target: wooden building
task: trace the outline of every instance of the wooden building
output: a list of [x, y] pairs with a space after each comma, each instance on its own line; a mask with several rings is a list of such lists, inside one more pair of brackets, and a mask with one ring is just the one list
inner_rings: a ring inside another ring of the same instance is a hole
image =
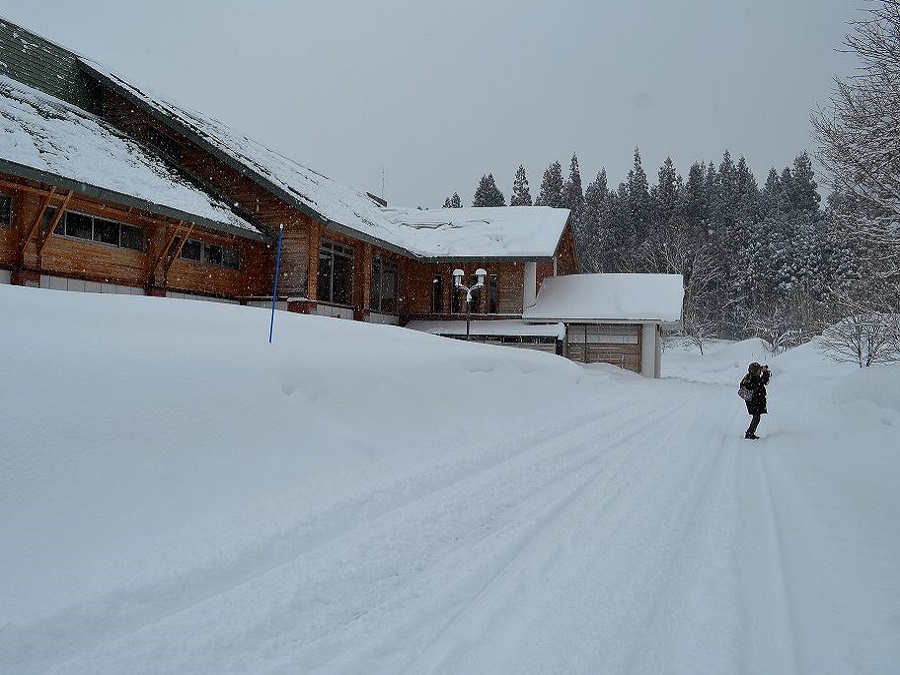
[[486, 270], [485, 284], [468, 307], [479, 326], [496, 322], [476, 336], [483, 340], [562, 352], [556, 327], [537, 328], [521, 320], [547, 279], [579, 273], [568, 210], [545, 207], [466, 208], [425, 210], [389, 207], [383, 200], [342, 184], [249, 139], [213, 119], [145, 90], [101, 65], [0, 18], [0, 282], [61, 289], [196, 298], [246, 304], [270, 304], [275, 272], [278, 235], [283, 232], [276, 305], [283, 310], [409, 326], [455, 336], [467, 322], [465, 295], [454, 287], [453, 270], [462, 269], [467, 286], [478, 268]]
[[489, 284], [471, 310], [487, 316], [518, 317], [545, 276], [577, 272], [572, 234], [566, 210], [543, 208], [435, 210], [391, 209], [381, 200], [343, 185], [258, 144], [211, 119], [145, 91], [102, 66], [8, 22], [0, 21], [0, 89], [6, 130], [0, 152], [0, 280], [53, 287], [199, 297], [245, 303], [261, 302], [270, 296], [275, 269], [274, 246], [281, 225], [284, 233], [278, 306], [295, 311], [399, 324], [423, 317], [447, 318], [464, 313], [451, 282], [453, 269], [490, 269]]

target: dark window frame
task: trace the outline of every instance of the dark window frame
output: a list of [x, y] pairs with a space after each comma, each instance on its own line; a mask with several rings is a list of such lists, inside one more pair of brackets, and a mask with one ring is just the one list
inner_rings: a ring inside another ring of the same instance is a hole
[[434, 274], [432, 278], [431, 295], [431, 314], [442, 314], [444, 310], [443, 285], [443, 275], [438, 274]]
[[489, 277], [488, 302], [488, 314], [495, 314], [499, 313], [499, 278], [498, 274], [490, 274]]
[[394, 314], [398, 313], [399, 287], [399, 266], [396, 261], [381, 255], [374, 255], [372, 261], [372, 274], [370, 300], [370, 309], [379, 313]]
[[0, 228], [12, 228], [12, 197], [6, 194], [0, 193]]
[[[178, 255], [179, 259], [199, 264], [209, 265], [226, 269], [235, 270], [240, 270], [240, 253], [237, 249], [192, 238], [187, 238]], [[176, 237], [170, 248], [170, 254], [179, 248], [181, 237]]]
[[346, 306], [353, 306], [353, 290], [355, 267], [355, 252], [352, 247], [327, 240], [321, 240], [319, 248], [319, 266], [317, 278], [317, 301]]
[[[146, 232], [144, 228], [114, 220], [77, 211], [66, 210], [60, 218], [53, 233], [57, 236], [142, 253], [146, 251]], [[54, 218], [57, 211], [56, 207], [48, 206], [44, 212], [43, 230], [47, 231]]]
[[[481, 295], [482, 289], [476, 289], [471, 291], [471, 295], [472, 299], [470, 305], [470, 313], [473, 314], [481, 313]], [[469, 281], [469, 288], [475, 289], [474, 288], [478, 282], [478, 275], [471, 273]]]

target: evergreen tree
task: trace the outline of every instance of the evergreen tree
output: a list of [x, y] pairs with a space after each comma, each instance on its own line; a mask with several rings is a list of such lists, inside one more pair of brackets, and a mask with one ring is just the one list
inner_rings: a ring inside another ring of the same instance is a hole
[[653, 213], [648, 180], [641, 163], [641, 158], [638, 147], [634, 153], [634, 165], [627, 175], [626, 192], [626, 215], [628, 222], [627, 226], [629, 237], [628, 247], [630, 251], [629, 269], [635, 272], [642, 272], [647, 270], [647, 242], [651, 235]]
[[789, 201], [793, 210], [798, 210], [813, 215], [818, 213], [820, 208], [820, 197], [815, 179], [811, 161], [808, 153], [804, 152], [793, 161], [792, 182], [790, 188]]
[[505, 199], [503, 194], [499, 190], [496, 185], [492, 174], [482, 176], [480, 183], [475, 193], [472, 206], [477, 207], [494, 207], [505, 206]]
[[562, 192], [562, 204], [564, 208], [569, 208], [574, 217], [578, 213], [584, 201], [579, 165], [577, 157], [574, 152], [570, 164], [570, 168], [568, 180], [564, 184]]
[[510, 206], [533, 206], [532, 198], [530, 194], [529, 185], [524, 165], [520, 165], [516, 172], [512, 188], [510, 200]]
[[606, 253], [610, 248], [609, 244], [605, 239], [601, 224], [607, 220], [608, 202], [608, 192], [606, 170], [602, 169], [597, 175], [594, 181], [590, 183], [585, 191], [583, 205], [579, 221], [581, 234], [576, 240], [581, 268], [585, 272], [599, 272], [608, 269], [608, 262], [606, 258]]
[[563, 206], [563, 194], [564, 184], [562, 176], [560, 161], [554, 161], [545, 171], [544, 173], [539, 195], [536, 205], [543, 206], [557, 207], [558, 208]]
[[461, 208], [462, 206], [461, 200], [458, 193], [454, 192], [452, 196], [445, 199], [443, 206], [443, 208]]
[[645, 264], [648, 271], [658, 273], [674, 272], [677, 265], [675, 259], [680, 258], [682, 239], [675, 217], [678, 195], [681, 189], [681, 179], [676, 172], [671, 158], [667, 157], [658, 174], [658, 183], [650, 188], [652, 212], [652, 224], [645, 249]]

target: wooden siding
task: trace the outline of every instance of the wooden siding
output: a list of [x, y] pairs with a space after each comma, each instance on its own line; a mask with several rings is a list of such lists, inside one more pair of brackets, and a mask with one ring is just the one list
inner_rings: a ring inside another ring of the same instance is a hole
[[[268, 245], [181, 224], [150, 214], [80, 195], [54, 191], [48, 186], [0, 175], [0, 191], [12, 198], [12, 228], [0, 228], [0, 268], [143, 288], [150, 292], [166, 289], [218, 297], [240, 298], [270, 294], [274, 255]], [[145, 232], [143, 252], [56, 234], [48, 236], [43, 227], [43, 211], [45, 205], [139, 227]], [[176, 233], [204, 242], [236, 249], [240, 257], [240, 269], [236, 270], [180, 259], [168, 260], [168, 247]]]
[[560, 276], [580, 273], [572, 226], [568, 223], [564, 230], [557, 252], [557, 268], [556, 273]]

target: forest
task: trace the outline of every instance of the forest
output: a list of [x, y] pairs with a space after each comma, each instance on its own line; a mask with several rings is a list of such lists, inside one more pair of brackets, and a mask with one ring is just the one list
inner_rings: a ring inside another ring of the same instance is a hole
[[[667, 157], [652, 183], [635, 148], [633, 166], [619, 186], [609, 186], [605, 169], [583, 188], [577, 155], [573, 153], [566, 177], [558, 160], [546, 167], [537, 197], [533, 200], [524, 166], [519, 165], [510, 193], [509, 206], [541, 205], [570, 208], [581, 272], [678, 273], [684, 277], [683, 331], [701, 346], [709, 338], [740, 339], [759, 336], [776, 352], [820, 336], [835, 358], [859, 362], [860, 367], [900, 358], [900, 24], [900, 4], [895, 0], [878, 0], [863, 20], [854, 23], [844, 45], [860, 57], [860, 73], [846, 83], [837, 79], [830, 103], [810, 115], [820, 147], [815, 155], [830, 191], [823, 204], [810, 155], [805, 151], [780, 171], [772, 167], [760, 186], [743, 156], [735, 160], [726, 149], [720, 161], [697, 161], [682, 175]], [[506, 206], [506, 200], [490, 173], [480, 179], [472, 206]], [[463, 206], [456, 192], [443, 205], [449, 208]]]

